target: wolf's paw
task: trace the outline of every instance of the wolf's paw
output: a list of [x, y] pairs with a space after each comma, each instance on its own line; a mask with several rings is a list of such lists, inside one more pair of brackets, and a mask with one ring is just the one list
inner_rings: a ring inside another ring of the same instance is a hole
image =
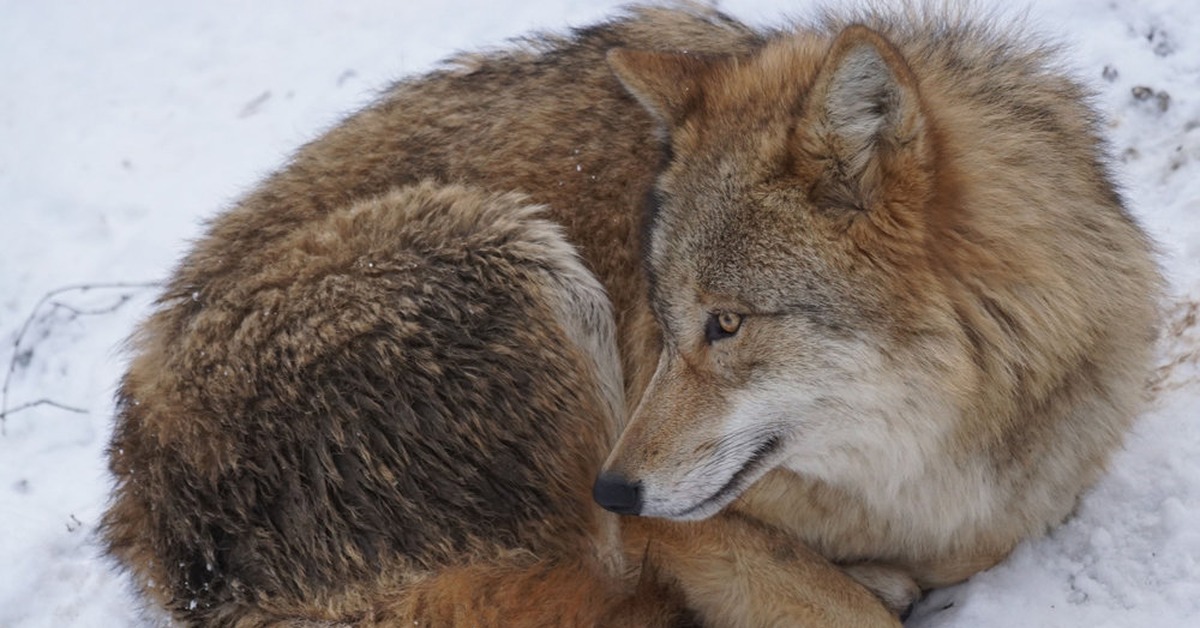
[[906, 573], [893, 567], [874, 563], [858, 563], [840, 566], [844, 572], [877, 596], [890, 611], [902, 617], [908, 613], [921, 594], [921, 590], [917, 583]]

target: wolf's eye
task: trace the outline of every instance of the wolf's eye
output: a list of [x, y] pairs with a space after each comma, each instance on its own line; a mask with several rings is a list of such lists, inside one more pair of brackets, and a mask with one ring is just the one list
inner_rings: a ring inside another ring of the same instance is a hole
[[735, 335], [739, 330], [743, 319], [742, 315], [731, 312], [719, 312], [717, 313], [710, 313], [706, 326], [705, 333], [707, 341], [710, 343]]

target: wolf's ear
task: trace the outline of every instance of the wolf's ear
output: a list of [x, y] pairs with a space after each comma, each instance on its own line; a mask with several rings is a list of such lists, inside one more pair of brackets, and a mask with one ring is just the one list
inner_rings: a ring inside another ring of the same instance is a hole
[[854, 25], [843, 30], [832, 44], [810, 94], [811, 129], [826, 155], [831, 156], [836, 164], [836, 183], [822, 191], [837, 197], [831, 200], [864, 208], [874, 205], [889, 173], [905, 169], [903, 165], [922, 166], [926, 161], [927, 148], [926, 127], [915, 78], [898, 49], [878, 33], [864, 26]]
[[625, 88], [668, 129], [677, 126], [697, 104], [701, 95], [701, 79], [715, 63], [713, 58], [684, 53], [659, 52], [622, 49], [613, 49], [607, 55], [608, 63]]

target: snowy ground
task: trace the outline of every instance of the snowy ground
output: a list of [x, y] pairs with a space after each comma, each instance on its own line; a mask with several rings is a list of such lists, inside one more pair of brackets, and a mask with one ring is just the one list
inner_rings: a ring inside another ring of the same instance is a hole
[[[48, 401], [8, 415], [0, 441], [0, 627], [140, 625], [140, 615], [121, 578], [99, 558], [93, 536], [108, 490], [102, 451], [108, 436], [114, 384], [124, 365], [119, 344], [147, 309], [153, 290], [137, 284], [162, 278], [200, 228], [200, 220], [227, 205], [299, 144], [365, 103], [389, 80], [423, 70], [456, 50], [490, 46], [533, 29], [588, 23], [611, 11], [616, 2], [539, 0], [504, 5], [454, 0], [414, 9], [418, 2], [285, 0], [180, 2], [0, 0], [0, 354], [5, 408]], [[1132, 208], [1158, 239], [1174, 291], [1157, 398], [1104, 479], [1085, 499], [1078, 515], [1048, 537], [1023, 544], [1008, 561], [961, 586], [931, 594], [910, 622], [910, 626], [1200, 626], [1200, 333], [1195, 325], [1200, 289], [1200, 18], [1193, 0], [1046, 0], [1030, 10], [1033, 25], [1071, 44], [1069, 62], [1098, 90]], [[789, 13], [803, 15], [806, 3], [740, 0], [723, 3], [727, 11], [755, 23], [778, 23]]]

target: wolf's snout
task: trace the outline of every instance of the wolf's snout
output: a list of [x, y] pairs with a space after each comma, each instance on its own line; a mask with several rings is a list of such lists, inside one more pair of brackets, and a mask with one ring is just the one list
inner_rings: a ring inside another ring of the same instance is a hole
[[621, 475], [610, 472], [601, 472], [593, 485], [593, 498], [599, 505], [608, 510], [619, 514], [630, 515], [638, 515], [642, 509], [641, 482], [631, 482]]

